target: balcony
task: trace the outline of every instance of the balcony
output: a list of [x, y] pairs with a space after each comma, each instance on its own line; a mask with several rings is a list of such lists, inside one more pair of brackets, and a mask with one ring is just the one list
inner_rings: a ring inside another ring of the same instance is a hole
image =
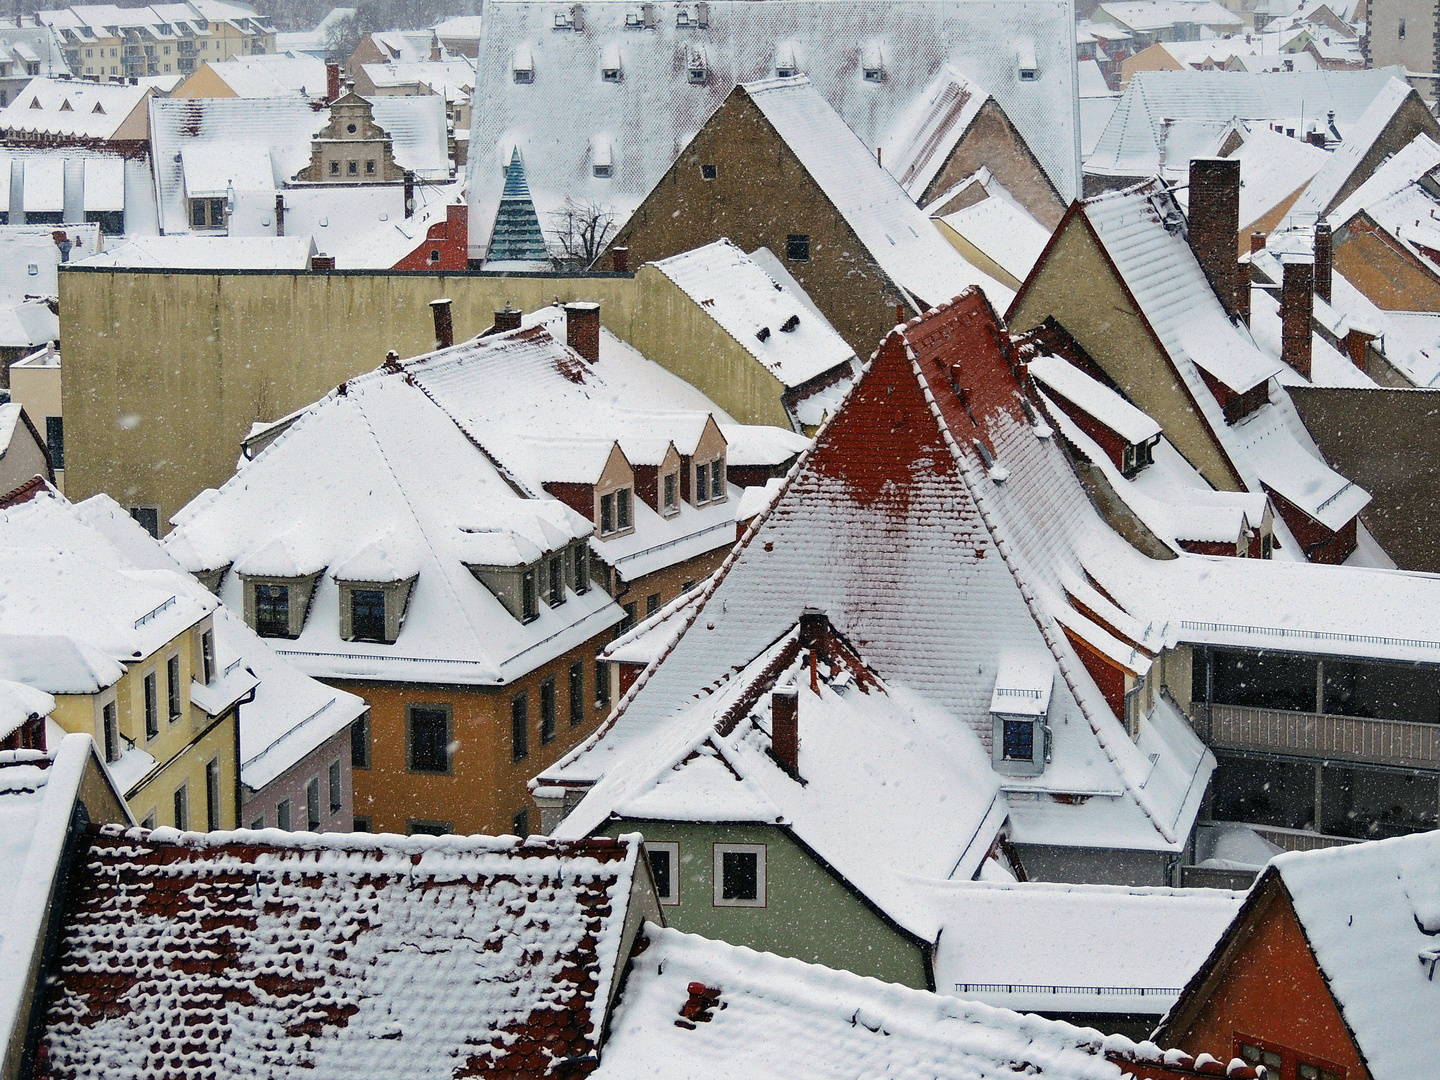
[[1440, 770], [1440, 725], [1216, 704], [1210, 706], [1210, 717], [1207, 724], [1205, 703], [1198, 702], [1191, 705], [1190, 716], [1193, 728], [1207, 744], [1216, 749], [1259, 752], [1331, 761]]

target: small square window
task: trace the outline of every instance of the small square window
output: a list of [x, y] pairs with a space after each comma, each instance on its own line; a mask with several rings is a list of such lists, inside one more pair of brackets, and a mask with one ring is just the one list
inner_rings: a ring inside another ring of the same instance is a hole
[[602, 70], [602, 81], [609, 83], [618, 83], [622, 81], [622, 71], [618, 68], [607, 68]]
[[448, 774], [451, 769], [449, 746], [450, 734], [449, 728], [450, 714], [449, 706], [439, 705], [414, 704], [406, 706], [410, 771], [419, 773]]
[[658, 898], [662, 905], [673, 906], [680, 904], [679, 887], [679, 860], [678, 843], [652, 843], [648, 842], [644, 845], [649, 861], [652, 878], [655, 884]]
[[714, 882], [713, 901], [715, 906], [766, 907], [766, 845], [730, 844], [714, 844]]
[[702, 164], [701, 169], [702, 179], [707, 181], [717, 179], [718, 172], [716, 164]]
[[520, 69], [516, 68], [513, 73], [514, 82], [518, 84], [532, 84], [534, 77], [533, 69]]
[[542, 682], [540, 690], [540, 730], [542, 744], [548, 744], [556, 739], [557, 723], [556, 683], [554, 677], [549, 677]]
[[352, 160], [347, 163], [347, 174], [353, 176], [359, 175], [359, 162]]
[[330, 174], [336, 176], [340, 175], [340, 162], [333, 160], [330, 163]]
[[133, 506], [128, 509], [130, 514], [135, 521], [153, 537], [158, 538], [159, 528], [159, 512], [157, 507], [147, 506]]
[[1006, 719], [1003, 723], [1003, 752], [1006, 760], [1034, 761], [1034, 722], [1030, 720], [1020, 720]]
[[515, 836], [522, 837], [527, 837], [530, 833], [529, 816], [529, 812], [528, 808], [523, 808], [514, 815], [512, 819], [512, 832]]
[[597, 178], [611, 178], [613, 175], [613, 166], [609, 164], [595, 164], [593, 167], [593, 175]]
[[367, 160], [365, 163], [365, 175], [372, 176], [376, 174], [376, 162], [373, 160]]
[[808, 262], [810, 257], [810, 236], [806, 234], [788, 234], [787, 239], [786, 256], [789, 261], [796, 262]]
[[369, 816], [354, 816], [352, 826], [352, 831], [359, 833], [369, 833], [373, 831], [372, 820]]

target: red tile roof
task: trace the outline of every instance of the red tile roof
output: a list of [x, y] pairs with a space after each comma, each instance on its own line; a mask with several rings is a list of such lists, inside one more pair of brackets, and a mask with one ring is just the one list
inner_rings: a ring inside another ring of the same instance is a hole
[[62, 939], [48, 993], [39, 1077], [216, 1078], [306, 1074], [310, 1077], [581, 1077], [591, 1072], [619, 955], [638, 842], [600, 839], [569, 843], [508, 838], [288, 837], [272, 832], [199, 835], [92, 826], [69, 892]]

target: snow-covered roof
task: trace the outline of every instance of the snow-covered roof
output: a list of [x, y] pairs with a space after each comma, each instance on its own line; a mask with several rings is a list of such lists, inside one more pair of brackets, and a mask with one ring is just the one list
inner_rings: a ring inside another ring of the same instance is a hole
[[928, 885], [924, 891], [940, 930], [933, 961], [936, 992], [1022, 1011], [1162, 1014], [1167, 1010], [1220, 938], [1240, 907], [1244, 894], [1214, 889], [1145, 888], [1071, 884], [966, 882]]
[[[854, 352], [823, 317], [815, 315], [793, 292], [727, 239], [652, 264], [706, 311], [729, 335], [787, 387], [795, 387], [854, 358]], [[763, 339], [758, 336], [763, 328], [768, 330]]]
[[164, 268], [182, 270], [268, 269], [307, 270], [317, 249], [311, 237], [291, 235], [283, 237], [223, 237], [180, 235], [157, 237], [139, 236], [133, 237], [83, 261], [84, 266], [123, 268]]
[[[98, 225], [0, 225], [0, 304], [11, 306], [21, 304], [26, 297], [58, 297], [58, 267], [61, 261], [61, 251], [54, 239], [56, 232], [63, 232], [71, 244], [70, 259], [77, 261], [103, 248], [103, 241]], [[0, 188], [5, 187], [3, 159], [0, 159]], [[32, 170], [26, 169], [27, 180]]]
[[1160, 425], [1113, 390], [1058, 357], [1052, 356], [1037, 356], [1029, 362], [1030, 374], [1055, 393], [1063, 397], [1132, 444], [1144, 443], [1161, 434]]
[[121, 7], [111, 4], [74, 5], [64, 8], [35, 12], [38, 20], [57, 29], [75, 29], [85, 31], [91, 39], [114, 36], [114, 28], [138, 28], [155, 40], [206, 37], [212, 36], [209, 23], [228, 23], [247, 33], [268, 32], [269, 16], [258, 15], [251, 5], [220, 0], [185, 0], [177, 3], [163, 3], [137, 7]]
[[[702, 701], [726, 692], [766, 646], [787, 634], [804, 606], [819, 608], [889, 686], [905, 687], [956, 718], [955, 736], [990, 747], [992, 700], [1002, 660], [1013, 654], [1050, 656], [1055, 675], [1048, 716], [1054, 756], [1042, 776], [1003, 778], [1016, 843], [1093, 844], [1155, 850], [1182, 844], [1214, 761], [1177, 713], [1158, 706], [1133, 743], [1100, 695], [1066, 635], [1070, 631], [1117, 656], [1116, 664], [1140, 673], [1150, 666], [1147, 654], [1112, 637], [1070, 607], [1069, 594], [1100, 611], [1114, 607], [1088, 583], [1078, 550], [1100, 541], [1140, 557], [1104, 525], [1048, 429], [1033, 428], [1019, 404], [1019, 388], [1001, 350], [1002, 332], [979, 291], [970, 290], [955, 302], [897, 329], [876, 354], [845, 407], [821, 431], [815, 449], [795, 467], [771, 510], [756, 522], [698, 600], [684, 611], [657, 659], [641, 674], [602, 730], [542, 775], [540, 783], [583, 787], [624, 774], [626, 764]], [[947, 382], [950, 362], [964, 362], [975, 392], [967, 411]], [[1122, 611], [1113, 624], [1136, 641], [1147, 632]], [[1052, 801], [1050, 792], [1086, 793], [1089, 800]], [[885, 437], [877, 437], [869, 418], [883, 409]]]
[[[58, 211], [64, 209], [64, 177], [67, 161], [72, 162], [72, 182], [79, 179], [83, 184], [83, 207], [86, 212], [124, 210], [126, 203], [126, 160], [116, 153], [99, 148], [50, 150], [12, 146], [0, 148], [0, 209], [12, 211], [10, 186], [6, 182], [19, 167], [24, 173], [23, 197], [26, 209], [32, 211]], [[135, 160], [144, 171], [147, 182], [149, 177], [148, 161]], [[73, 223], [61, 226], [68, 231], [84, 231], [82, 227]], [[55, 230], [57, 226], [46, 226], [47, 234]], [[37, 226], [7, 226], [18, 229]]]
[[[243, 993], [249, 1003], [243, 1011], [213, 1006], [206, 1019], [214, 1040], [184, 1051], [192, 1067], [258, 1070], [302, 1068], [316, 1077], [371, 1076], [451, 1077], [456, 1070], [543, 1072], [543, 1066], [517, 1064], [594, 1057], [633, 929], [645, 912], [634, 910], [639, 836], [565, 844], [543, 839], [292, 834], [277, 830], [201, 834], [104, 826], [90, 832], [75, 865], [42, 1029], [49, 1069], [58, 1077], [89, 1076], [97, 1059], [116, 1080], [150, 1077], [174, 1056], [169, 1047], [195, 1030], [197, 1004]], [[128, 960], [119, 974], [108, 962], [118, 946]], [[142, 1012], [127, 1006], [136, 999], [150, 1002]]]
[[887, 145], [891, 152], [891, 160], [887, 167], [912, 199], [919, 201], [960, 140], [967, 132], [990, 95], [954, 68], [946, 66], [897, 119], [890, 129]]
[[1413, 96], [1419, 104], [1419, 97], [1403, 78], [1391, 77], [1359, 118], [1346, 130], [1344, 139], [1309, 184], [1294, 205], [1291, 212], [1300, 216], [1322, 216], [1332, 209], [1345, 186], [1385, 132], [1401, 107]]
[[[634, 957], [625, 993], [612, 1016], [609, 1041], [593, 1080], [624, 1080], [653, 1073], [658, 1062], [673, 1080], [708, 1080], [719, 1075], [745, 1076], [748, 1080], [819, 1080], [845, 1074], [905, 1080], [990, 1080], [1028, 1074], [1059, 1080], [1120, 1080], [1125, 1071], [1106, 1052], [1161, 1062], [1158, 1048], [1062, 1023], [889, 983], [646, 924], [647, 947]], [[1253, 1075], [1236, 1069], [1230, 1076]]]
[[1132, 31], [1150, 31], [1168, 28], [1178, 23], [1190, 23], [1215, 29], [1232, 29], [1244, 27], [1243, 21], [1238, 15], [1212, 0], [1123, 0], [1099, 5], [1098, 10], [1116, 24]]
[[260, 98], [294, 96], [310, 99], [323, 98], [327, 90], [327, 72], [324, 60], [308, 54], [285, 51], [271, 54], [239, 55], [220, 61], [208, 61], [207, 65], [239, 98]]
[[1440, 832], [1429, 832], [1356, 845], [1276, 856], [1271, 866], [1285, 886], [1308, 943], [1363, 1057], [1368, 1073], [1377, 1080], [1395, 1080], [1428, 1072], [1440, 1051], [1440, 1033], [1434, 1025], [1436, 984], [1432, 976], [1440, 953]]
[[[1287, 365], [1276, 376], [1281, 385], [1375, 387], [1375, 381], [1357, 367], [1349, 356], [1324, 339], [1317, 328], [1311, 335], [1311, 371], [1308, 379]], [[1268, 355], [1278, 358], [1282, 356], [1282, 330], [1278, 291], [1252, 289], [1250, 329], [1254, 341]]]
[[[273, 213], [275, 193], [311, 163], [312, 141], [330, 120], [328, 110], [314, 110], [309, 102], [298, 97], [202, 99], [155, 99], [150, 102], [151, 135], [162, 230], [166, 233], [186, 232], [191, 227], [186, 195], [193, 170], [208, 195], [221, 171], [233, 182], [238, 196], [248, 193], [261, 196], [255, 214]], [[428, 179], [449, 179], [445, 103], [439, 96], [377, 97], [373, 102], [373, 119], [391, 137], [396, 163]], [[342, 189], [324, 188], [337, 214], [369, 184]], [[287, 208], [303, 188], [286, 190]], [[397, 190], [399, 185], [376, 185]]]
[[[623, 221], [667, 171], [675, 157], [738, 84], [774, 77], [782, 52], [813, 83], [871, 155], [881, 146], [886, 163], [913, 145], [912, 109], [954, 69], [994, 98], [1018, 130], [1064, 200], [1079, 190], [1074, 78], [1073, 16], [1068, 6], [1053, 0], [997, 5], [975, 0], [935, 5], [927, 0], [781, 0], [759, 5], [740, 0], [710, 0], [702, 26], [700, 10], [684, 4], [657, 10], [653, 26], [644, 26], [634, 5], [620, 0], [587, 3], [577, 27], [567, 11], [517, 0], [495, 0], [486, 8], [478, 69], [477, 101], [470, 143], [472, 251], [485, 254], [513, 147], [520, 148], [542, 222], [569, 197], [608, 205]], [[591, 149], [602, 135], [612, 150], [613, 176], [597, 179], [592, 170]], [[608, 48], [620, 52], [623, 76], [620, 82], [602, 82], [599, 60]], [[1021, 79], [1017, 47], [1021, 42], [1036, 54], [1035, 79]], [[513, 64], [521, 52], [532, 66], [533, 83], [516, 83]], [[879, 61], [878, 81], [866, 81], [863, 62], [866, 52]], [[690, 82], [689, 58], [703, 57], [704, 81]]]
[[[1242, 231], [1298, 192], [1331, 158], [1331, 154], [1303, 140], [1274, 131], [1266, 124], [1237, 122], [1222, 128], [1210, 150], [1198, 156], [1217, 156], [1232, 130], [1244, 140], [1241, 145], [1226, 156], [1241, 162], [1240, 223]], [[1166, 176], [1188, 174], [1189, 159], [1167, 162]], [[1182, 181], [1183, 187], [1176, 190], [1177, 200], [1188, 210], [1188, 185]]]
[[1012, 199], [993, 194], [986, 198], [940, 218], [951, 229], [995, 262], [1018, 282], [1024, 282], [1050, 238], [1050, 232]]
[[0, 739], [7, 738], [28, 721], [47, 716], [55, 709], [55, 701], [52, 695], [19, 682], [0, 679]]
[[105, 83], [36, 77], [30, 80], [5, 109], [0, 110], [0, 131], [99, 140], [109, 140], [150, 92], [151, 88], [120, 83]]
[[1440, 267], [1431, 253], [1440, 247], [1440, 225], [1435, 216], [1440, 210], [1440, 199], [1427, 190], [1421, 181], [1434, 186], [1433, 176], [1440, 167], [1440, 144], [1422, 133], [1379, 166], [1369, 178], [1327, 215], [1333, 230], [1342, 228], [1363, 212], [1401, 244], [1409, 254], [1431, 266], [1435, 273], [1440, 274]]
[[43, 633], [0, 633], [0, 678], [43, 689], [52, 694], [92, 694], [117, 682], [125, 672], [121, 664], [82, 639]]
[[966, 262], [941, 236], [897, 181], [876, 163], [871, 153], [804, 75], [745, 84], [742, 88], [782, 138], [891, 280], [917, 299], [931, 305], [956, 294], [969, 285], [981, 285], [996, 304], [1005, 304], [1013, 294], [1008, 288]]
[[[1357, 122], [1394, 76], [1403, 78], [1403, 68], [1392, 67], [1372, 70], [1264, 73], [1215, 71], [1141, 71], [1133, 75], [1093, 153], [1085, 160], [1086, 173], [1140, 177], [1154, 175], [1160, 168], [1162, 121], [1199, 122], [1211, 125], [1211, 136], [1233, 119], [1279, 123], [1292, 128], [1327, 123], [1327, 112], [1334, 111], [1336, 124], [1342, 132]], [[1169, 166], [1188, 159], [1174, 144], [1176, 125], [1172, 125], [1165, 158]]]
[[442, 61], [425, 60], [366, 64], [362, 66], [365, 75], [376, 88], [403, 88], [422, 84], [451, 103], [469, 102], [473, 93], [476, 80], [474, 61], [464, 57], [455, 57]]

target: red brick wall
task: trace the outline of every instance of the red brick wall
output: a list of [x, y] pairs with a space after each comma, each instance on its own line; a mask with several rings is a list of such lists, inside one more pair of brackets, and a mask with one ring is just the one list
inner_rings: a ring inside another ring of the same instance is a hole
[[1117, 469], [1124, 470], [1124, 452], [1127, 442], [1116, 433], [1050, 387], [1045, 386], [1042, 391], [1078, 425], [1083, 432], [1095, 441], [1108, 456]]
[[[468, 269], [468, 206], [448, 206], [446, 220], [431, 226], [424, 241], [395, 265], [393, 269], [403, 271], [426, 270], [462, 271]], [[438, 259], [431, 258], [438, 253]]]
[[1336, 532], [1330, 531], [1299, 508], [1266, 486], [1266, 493], [1300, 545], [1308, 561], [1333, 565], [1341, 564], [1354, 552], [1358, 542], [1357, 529], [1357, 519], [1353, 519]]

